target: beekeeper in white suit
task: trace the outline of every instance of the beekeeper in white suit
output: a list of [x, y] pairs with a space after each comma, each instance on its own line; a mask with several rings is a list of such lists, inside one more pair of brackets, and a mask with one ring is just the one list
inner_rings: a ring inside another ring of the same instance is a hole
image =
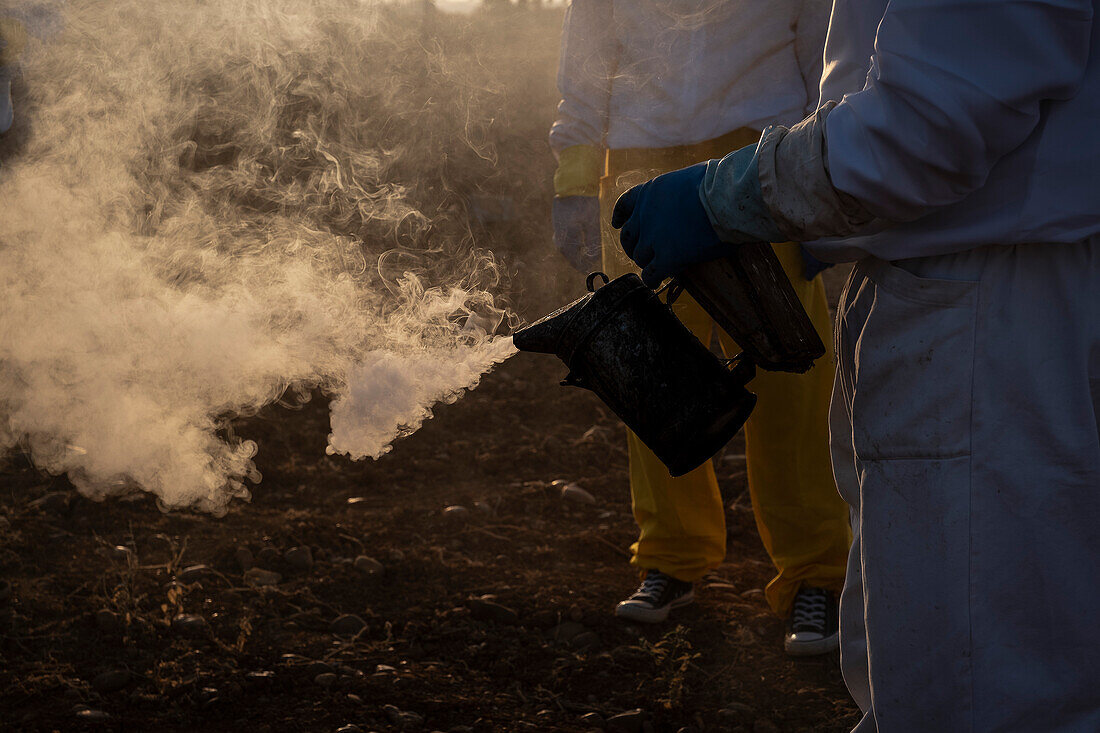
[[[746, 241], [817, 240], [810, 248], [822, 259], [857, 262], [838, 309], [837, 374], [832, 410], [833, 468], [854, 520], [856, 533], [842, 604], [841, 643], [845, 680], [865, 714], [856, 731], [1082, 731], [1100, 731], [1100, 699], [1095, 682], [1100, 645], [1094, 614], [1100, 603], [1100, 282], [1100, 136], [1100, 26], [1094, 16], [1100, 0], [835, 0], [827, 44], [822, 98], [833, 100], [794, 128], [770, 127], [758, 143], [704, 164], [662, 175], [623, 194], [614, 213], [624, 247], [651, 283]], [[710, 225], [710, 238], [677, 238], [678, 227]]]

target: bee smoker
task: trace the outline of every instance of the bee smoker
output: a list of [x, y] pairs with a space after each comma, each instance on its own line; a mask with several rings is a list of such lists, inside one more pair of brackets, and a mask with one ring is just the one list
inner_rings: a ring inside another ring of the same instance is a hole
[[[804, 373], [826, 350], [769, 244], [738, 245], [731, 257], [693, 267], [656, 293], [645, 286], [637, 275], [628, 274], [611, 281], [602, 273], [593, 273], [587, 278], [588, 294], [513, 334], [514, 345], [522, 351], [556, 354], [570, 369], [561, 385], [581, 387], [594, 392], [653, 451], [675, 477], [685, 474], [709, 459], [739, 431], [755, 407], [756, 397], [745, 388], [757, 368]], [[670, 306], [682, 290], [688, 292], [743, 350], [736, 358], [726, 361], [716, 356], [677, 319]], [[602, 278], [604, 284], [597, 289], [595, 281]]]

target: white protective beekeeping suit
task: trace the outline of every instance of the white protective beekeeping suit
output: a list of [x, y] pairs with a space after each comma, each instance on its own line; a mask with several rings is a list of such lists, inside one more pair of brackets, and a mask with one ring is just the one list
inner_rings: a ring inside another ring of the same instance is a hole
[[[842, 607], [842, 658], [846, 681], [865, 714], [858, 732], [958, 731], [1100, 731], [1100, 698], [1094, 681], [1100, 648], [1093, 611], [1100, 606], [1100, 283], [1100, 136], [1100, 26], [1095, 17], [1099, 0], [836, 0], [827, 42], [821, 110], [792, 129], [767, 130], [757, 150], [762, 197], [780, 230], [801, 241], [835, 235], [810, 246], [823, 259], [858, 263], [838, 309], [838, 363], [831, 436], [838, 485], [852, 508], [856, 535]], [[710, 164], [703, 193], [717, 227], [736, 184], [721, 162]]]

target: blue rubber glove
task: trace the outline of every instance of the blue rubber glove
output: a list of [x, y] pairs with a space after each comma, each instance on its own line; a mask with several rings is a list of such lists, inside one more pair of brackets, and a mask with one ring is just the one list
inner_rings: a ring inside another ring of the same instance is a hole
[[600, 210], [598, 197], [593, 196], [554, 197], [552, 208], [552, 220], [554, 232], [554, 242], [557, 248], [577, 271], [586, 274], [599, 268], [601, 256]]
[[641, 278], [648, 287], [656, 287], [666, 278], [677, 274], [690, 265], [715, 259], [728, 254], [730, 245], [719, 239], [700, 200], [700, 187], [706, 171], [706, 164], [702, 163], [658, 176], [625, 192], [616, 202], [611, 221], [613, 227], [621, 229], [620, 241], [627, 255], [642, 268]]

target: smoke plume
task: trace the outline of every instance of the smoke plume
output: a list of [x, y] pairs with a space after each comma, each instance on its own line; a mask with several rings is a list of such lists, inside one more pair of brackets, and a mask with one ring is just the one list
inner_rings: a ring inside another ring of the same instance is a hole
[[458, 69], [449, 69], [402, 12], [352, 0], [179, 0], [74, 0], [9, 6], [6, 12], [26, 19], [31, 36], [22, 65], [25, 92], [17, 93], [17, 150], [0, 164], [0, 449], [20, 447], [47, 472], [66, 473], [83, 493], [96, 499], [140, 489], [154, 493], [164, 508], [191, 507], [218, 514], [260, 478], [253, 463], [256, 444], [226, 437], [226, 422], [280, 399], [302, 398], [318, 388], [334, 396], [329, 452], [376, 458], [430, 417], [433, 402], [452, 401], [513, 352], [510, 339], [492, 337], [504, 314], [491, 294], [499, 276], [491, 255], [473, 247], [459, 190], [476, 187], [478, 165], [492, 157], [477, 99], [488, 92]]

